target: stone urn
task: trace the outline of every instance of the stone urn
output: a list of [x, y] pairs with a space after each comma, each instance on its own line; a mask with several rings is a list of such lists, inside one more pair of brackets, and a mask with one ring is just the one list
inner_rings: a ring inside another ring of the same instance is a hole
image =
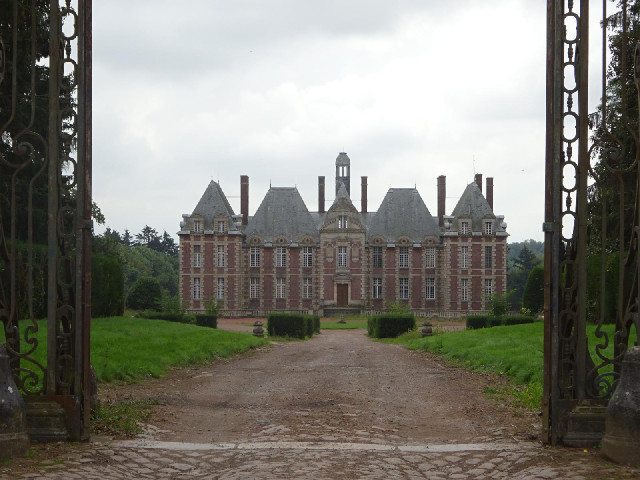
[[9, 364], [9, 357], [3, 344], [0, 344], [0, 460], [5, 460], [13, 457], [26, 455], [29, 448], [29, 439], [26, 429], [26, 413], [24, 401], [15, 384]]
[[635, 346], [628, 350], [623, 360], [620, 379], [617, 387], [608, 405], [605, 420], [605, 432], [602, 442], [602, 450], [605, 456], [618, 463], [636, 467], [640, 467], [640, 346]]
[[263, 338], [264, 336], [264, 332], [263, 323], [260, 321], [256, 321], [254, 324], [253, 335], [257, 337]]
[[421, 329], [420, 330], [420, 334], [422, 338], [433, 335], [432, 323], [428, 320], [425, 320]]

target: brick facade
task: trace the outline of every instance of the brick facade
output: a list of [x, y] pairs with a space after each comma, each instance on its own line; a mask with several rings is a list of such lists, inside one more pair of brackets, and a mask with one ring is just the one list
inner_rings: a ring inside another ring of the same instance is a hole
[[[221, 309], [231, 315], [262, 315], [273, 310], [311, 311], [323, 314], [326, 309], [340, 308], [364, 311], [383, 311], [392, 302], [403, 302], [419, 314], [441, 314], [487, 310], [487, 293], [503, 294], [506, 289], [506, 257], [507, 235], [502, 217], [496, 217], [481, 192], [482, 185], [476, 181], [468, 186], [451, 216], [444, 215], [444, 176], [438, 178], [438, 217], [432, 217], [415, 189], [391, 189], [377, 212], [357, 212], [349, 197], [350, 165], [346, 154], [340, 154], [336, 162], [336, 199], [327, 212], [321, 204], [316, 212], [308, 212], [296, 189], [270, 189], [254, 217], [248, 216], [248, 176], [241, 177], [242, 214], [235, 215], [219, 185], [212, 181], [193, 213], [183, 216], [180, 233], [180, 289], [183, 305], [189, 311], [203, 311], [207, 299], [217, 299]], [[318, 198], [324, 201], [324, 177], [320, 177]], [[362, 195], [366, 202], [366, 177], [362, 177]], [[486, 185], [494, 184], [489, 177]]]

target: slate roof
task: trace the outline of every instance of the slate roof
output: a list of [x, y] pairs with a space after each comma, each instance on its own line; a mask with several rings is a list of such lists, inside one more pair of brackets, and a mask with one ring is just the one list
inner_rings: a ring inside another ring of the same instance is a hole
[[[482, 222], [483, 219], [495, 219], [496, 217], [477, 184], [472, 181], [466, 188], [452, 213], [453, 219], [452, 230], [458, 230], [458, 221], [460, 217], [471, 218], [471, 225], [472, 231], [482, 231], [483, 227]], [[504, 230], [501, 225], [497, 225], [498, 232]]]
[[233, 229], [233, 220], [234, 212], [222, 190], [218, 183], [211, 181], [199, 201], [191, 215], [199, 215], [203, 217], [204, 221], [203, 230], [214, 230], [213, 221], [216, 216], [224, 216], [228, 217], [228, 230]]
[[369, 238], [378, 235], [384, 237], [387, 242], [394, 242], [403, 236], [407, 236], [415, 243], [423, 241], [426, 236], [440, 236], [440, 228], [429, 211], [416, 188], [391, 188], [386, 194], [379, 209], [369, 222]]
[[244, 232], [246, 236], [255, 235], [261, 236], [264, 242], [273, 242], [277, 236], [285, 236], [290, 242], [299, 242], [306, 234], [318, 241], [318, 226], [311, 215], [296, 187], [271, 187], [265, 196], [258, 209], [248, 222]]

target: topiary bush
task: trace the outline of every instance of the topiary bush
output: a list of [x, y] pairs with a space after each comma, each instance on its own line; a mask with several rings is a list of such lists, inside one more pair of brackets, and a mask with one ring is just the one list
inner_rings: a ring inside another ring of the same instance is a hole
[[135, 281], [130, 290], [127, 297], [127, 306], [133, 309], [144, 310], [148, 309], [155, 310], [159, 310], [162, 297], [162, 290], [159, 282], [155, 279], [151, 277], [142, 277]]
[[217, 328], [217, 316], [208, 314], [196, 314], [195, 317], [197, 325], [202, 327]]
[[279, 312], [273, 312], [268, 315], [267, 320], [267, 331], [270, 336], [285, 336], [302, 339], [312, 337], [314, 333], [319, 332], [319, 317], [311, 315], [305, 315], [293, 313]]
[[489, 320], [491, 317], [487, 315], [473, 315], [471, 316], [467, 316], [466, 321], [466, 325], [467, 329], [474, 329], [487, 328], [488, 326]]
[[368, 318], [367, 325], [368, 335], [374, 338], [394, 338], [401, 334], [414, 329], [415, 327], [415, 318], [413, 314], [401, 313], [390, 313], [388, 314], [377, 315]]

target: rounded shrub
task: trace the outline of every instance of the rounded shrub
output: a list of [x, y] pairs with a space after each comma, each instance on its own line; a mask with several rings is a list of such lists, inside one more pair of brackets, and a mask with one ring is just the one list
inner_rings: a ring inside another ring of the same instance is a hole
[[155, 279], [151, 277], [142, 277], [135, 281], [131, 288], [127, 297], [127, 305], [129, 308], [143, 310], [147, 309], [154, 310], [159, 309], [162, 297], [162, 290], [159, 282]]

